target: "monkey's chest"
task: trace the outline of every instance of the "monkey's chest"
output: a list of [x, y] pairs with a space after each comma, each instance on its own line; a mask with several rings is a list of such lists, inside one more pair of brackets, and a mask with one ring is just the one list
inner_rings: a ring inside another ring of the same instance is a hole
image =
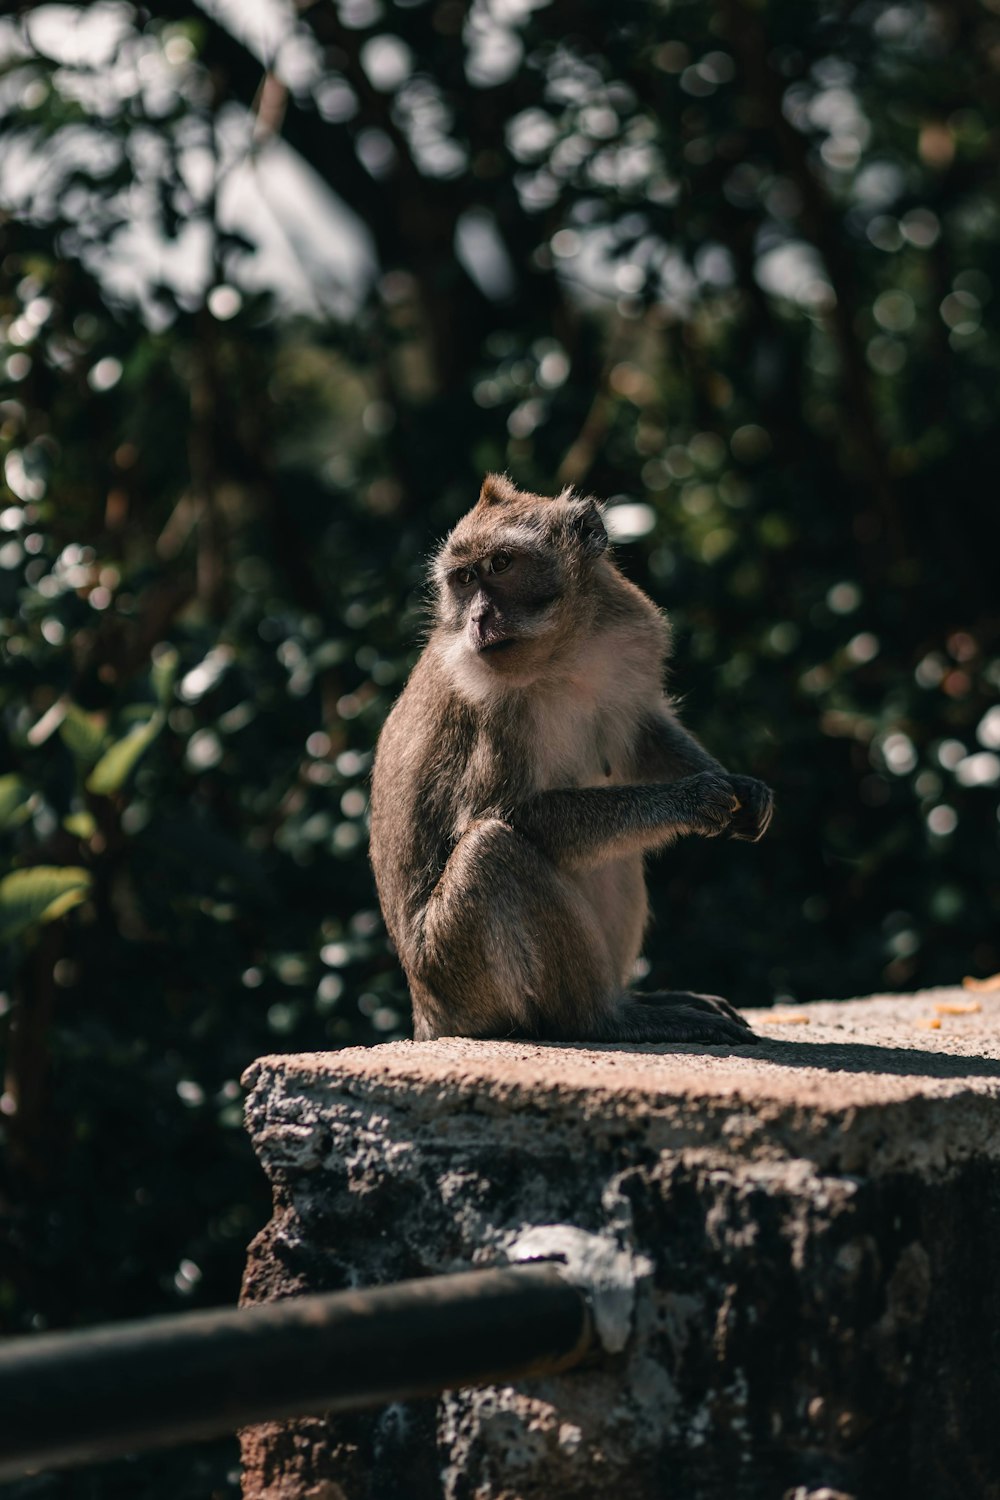
[[631, 751], [631, 725], [625, 725], [590, 701], [565, 697], [537, 706], [531, 726], [529, 755], [533, 771], [534, 790], [539, 791], [561, 788], [619, 784], [627, 779], [625, 769]]

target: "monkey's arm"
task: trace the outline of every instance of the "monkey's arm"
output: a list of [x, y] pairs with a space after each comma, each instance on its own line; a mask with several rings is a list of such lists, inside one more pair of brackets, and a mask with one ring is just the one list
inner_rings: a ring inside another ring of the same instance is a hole
[[755, 842], [761, 838], [769, 825], [773, 814], [773, 793], [764, 783], [754, 778], [730, 774], [678, 720], [666, 700], [660, 711], [646, 717], [641, 726], [635, 749], [636, 773], [645, 780], [673, 779], [710, 771], [727, 779], [740, 803], [729, 829], [730, 837]]
[[608, 859], [654, 848], [688, 832], [712, 837], [726, 830], [739, 804], [726, 775], [708, 772], [668, 784], [554, 790], [539, 793], [502, 815], [505, 822], [536, 845], [556, 864], [581, 867], [603, 863]]

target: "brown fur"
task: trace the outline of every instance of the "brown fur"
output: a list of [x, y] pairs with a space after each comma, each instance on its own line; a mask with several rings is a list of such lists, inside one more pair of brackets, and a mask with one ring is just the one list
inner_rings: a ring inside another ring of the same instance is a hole
[[640, 996], [627, 990], [648, 917], [643, 855], [688, 833], [758, 838], [771, 818], [771, 793], [757, 781], [729, 775], [680, 725], [661, 688], [670, 635], [664, 617], [609, 559], [599, 506], [568, 491], [552, 500], [519, 492], [507, 477], [490, 475], [474, 508], [454, 527], [433, 564], [437, 598], [433, 633], [380, 737], [373, 773], [371, 855], [384, 915], [411, 988], [416, 1038], [451, 1035], [741, 1043], [755, 1040], [740, 1016], [721, 999], [684, 993]]

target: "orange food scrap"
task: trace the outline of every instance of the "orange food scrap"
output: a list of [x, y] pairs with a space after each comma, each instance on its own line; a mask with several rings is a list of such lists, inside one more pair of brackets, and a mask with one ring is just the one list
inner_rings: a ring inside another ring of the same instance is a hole
[[801, 1013], [772, 1012], [755, 1016], [755, 1023], [764, 1025], [809, 1024], [811, 1019], [808, 1015]]
[[936, 1002], [934, 1008], [938, 1015], [967, 1015], [982, 1011], [982, 1006], [977, 1000], [965, 1003], [959, 1002]]
[[962, 985], [965, 990], [980, 993], [1000, 992], [1000, 972], [984, 979], [980, 979], [970, 976], [963, 978]]
[[928, 1030], [936, 1030], [941, 1029], [942, 1023], [939, 1017], [933, 1017], [929, 1018], [921, 1018], [916, 1020], [915, 1024], [917, 1028]]

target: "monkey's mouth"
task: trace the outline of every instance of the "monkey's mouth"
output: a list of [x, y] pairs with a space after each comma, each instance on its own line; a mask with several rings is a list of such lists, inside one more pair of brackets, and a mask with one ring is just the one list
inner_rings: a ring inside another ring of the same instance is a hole
[[484, 642], [478, 646], [479, 654], [495, 654], [500, 653], [516, 644], [516, 638], [510, 637], [504, 637], [497, 639]]

